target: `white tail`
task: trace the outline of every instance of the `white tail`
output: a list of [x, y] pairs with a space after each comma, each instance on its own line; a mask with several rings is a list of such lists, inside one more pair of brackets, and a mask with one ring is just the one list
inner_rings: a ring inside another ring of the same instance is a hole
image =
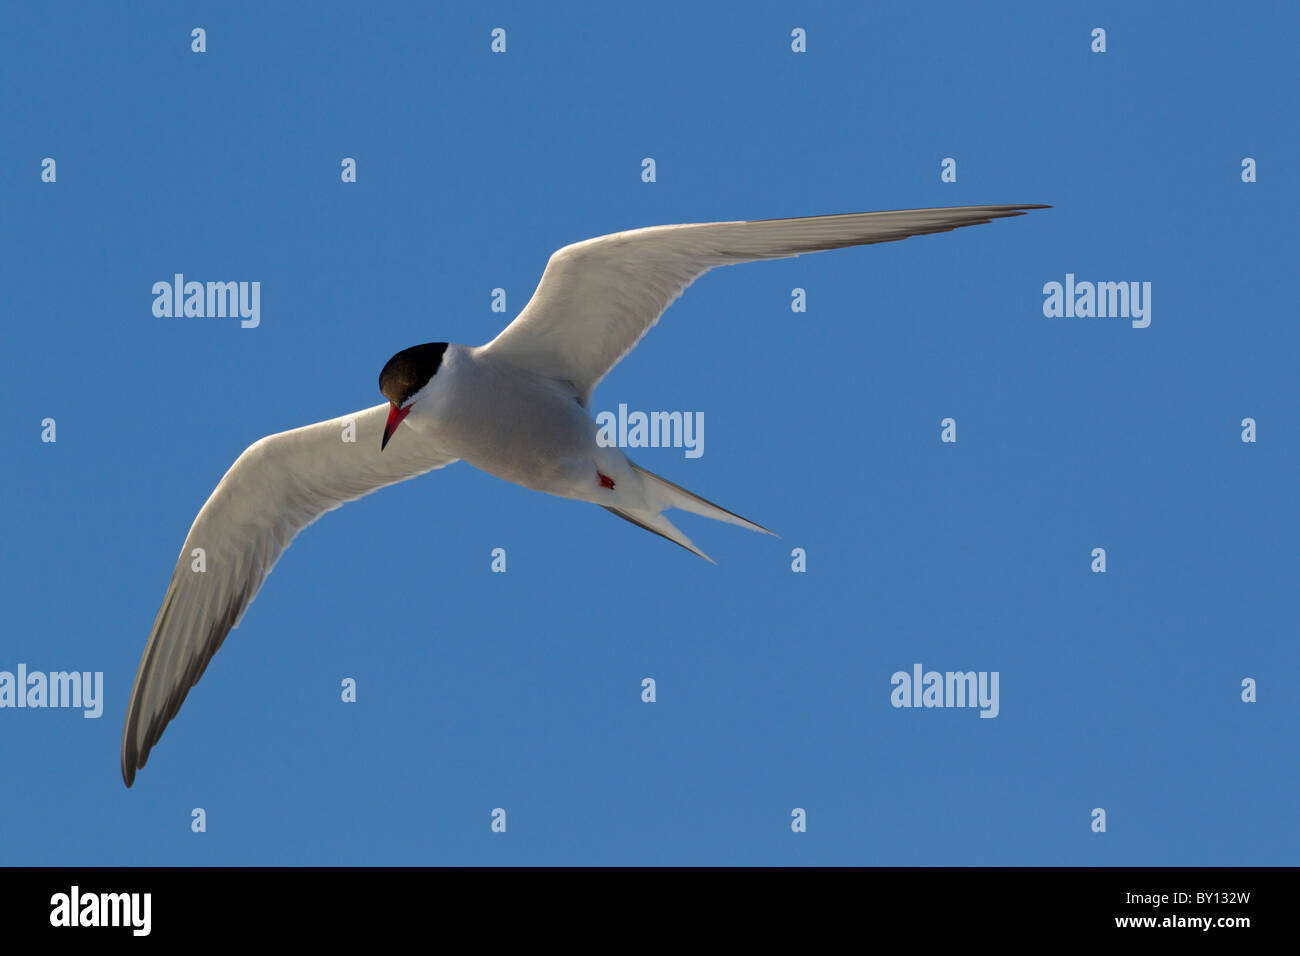
[[610, 512], [646, 530], [664, 537], [710, 562], [716, 564], [709, 556], [696, 547], [686, 535], [661, 514], [647, 513], [637, 514], [613, 507], [603, 506]]
[[733, 524], [766, 534], [775, 535], [769, 529], [723, 508], [703, 498], [688, 491], [680, 486], [631, 463], [633, 468], [642, 476], [653, 499], [657, 499], [666, 507], [673, 507], [706, 517]]
[[619, 508], [606, 506], [606, 510], [644, 529], [664, 537], [708, 561], [717, 564], [699, 548], [668, 519], [659, 512], [672, 507], [767, 534], [775, 534], [758, 524], [733, 513], [667, 480], [630, 463], [645, 482], [647, 502], [653, 510], [630, 511]]

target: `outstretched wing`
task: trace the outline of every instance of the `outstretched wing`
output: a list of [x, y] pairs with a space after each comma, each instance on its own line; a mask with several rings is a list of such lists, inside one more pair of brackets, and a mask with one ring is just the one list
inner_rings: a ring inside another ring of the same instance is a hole
[[[138, 768], [144, 768], [151, 750], [229, 633], [238, 623], [277, 560], [299, 532], [327, 512], [385, 486], [417, 476], [456, 461], [411, 433], [379, 450], [390, 405], [386, 403], [346, 416], [265, 437], [246, 449], [227, 472], [197, 516], [186, 539], [139, 666], [127, 710], [122, 741], [122, 774], [129, 788]], [[204, 549], [205, 571], [191, 570], [196, 547]]]
[[552, 255], [537, 289], [521, 313], [485, 348], [495, 357], [572, 384], [587, 405], [591, 392], [693, 281], [713, 267], [755, 260], [791, 257], [811, 252], [890, 241], [984, 223], [1045, 207], [1037, 205], [996, 205], [908, 210], [755, 221], [656, 226], [606, 235], [565, 246]]

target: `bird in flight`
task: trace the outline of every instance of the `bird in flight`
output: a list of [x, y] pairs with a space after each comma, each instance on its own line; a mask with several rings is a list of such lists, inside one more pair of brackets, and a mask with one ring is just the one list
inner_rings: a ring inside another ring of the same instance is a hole
[[[693, 281], [714, 267], [897, 240], [1018, 216], [1040, 205], [994, 205], [875, 212], [770, 220], [657, 226], [610, 234], [569, 245], [552, 254], [537, 289], [521, 313], [492, 342], [476, 347], [445, 343], [421, 344], [396, 353], [380, 372], [379, 387], [387, 402], [345, 416], [268, 436], [246, 448], [217, 485], [189, 531], [138, 668], [126, 715], [120, 756], [127, 788], [231, 629], [237, 626], [274, 564], [300, 531], [329, 511], [381, 488], [460, 461], [532, 490], [593, 503], [710, 561], [662, 512], [674, 508], [770, 534], [767, 529], [639, 467], [618, 448], [597, 443], [598, 428], [588, 411], [593, 390]], [[194, 570], [189, 555], [202, 547], [205, 570]]]

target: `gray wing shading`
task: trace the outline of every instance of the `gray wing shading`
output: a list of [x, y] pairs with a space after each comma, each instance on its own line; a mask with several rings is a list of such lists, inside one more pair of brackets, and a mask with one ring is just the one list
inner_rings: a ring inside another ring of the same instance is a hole
[[586, 405], [597, 383], [625, 356], [692, 282], [714, 267], [755, 260], [791, 257], [813, 252], [896, 240], [981, 224], [1046, 207], [1037, 205], [992, 205], [875, 212], [770, 220], [657, 226], [605, 235], [563, 247], [552, 255], [537, 289], [519, 316], [484, 348], [493, 356], [573, 385]]
[[[380, 442], [390, 406], [385, 403], [354, 414], [265, 437], [246, 449], [226, 473], [198, 515], [189, 531], [141, 660], [129, 700], [122, 739], [122, 774], [129, 788], [138, 769], [144, 767], [151, 751], [231, 629], [236, 626], [278, 559], [299, 532], [327, 512], [378, 489], [450, 464], [456, 459], [440, 453], [414, 431], [398, 437], [381, 453]], [[193, 549], [204, 548], [206, 571], [192, 571]], [[348, 421], [355, 425], [355, 441], [344, 441]]]

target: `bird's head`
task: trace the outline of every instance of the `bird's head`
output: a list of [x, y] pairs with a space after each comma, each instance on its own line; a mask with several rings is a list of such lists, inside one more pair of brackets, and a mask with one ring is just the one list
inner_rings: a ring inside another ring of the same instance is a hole
[[396, 429], [414, 407], [420, 394], [430, 382], [441, 366], [448, 343], [437, 342], [412, 347], [396, 353], [386, 364], [380, 374], [379, 381], [380, 390], [389, 401], [391, 407], [381, 443], [381, 451], [385, 448]]

